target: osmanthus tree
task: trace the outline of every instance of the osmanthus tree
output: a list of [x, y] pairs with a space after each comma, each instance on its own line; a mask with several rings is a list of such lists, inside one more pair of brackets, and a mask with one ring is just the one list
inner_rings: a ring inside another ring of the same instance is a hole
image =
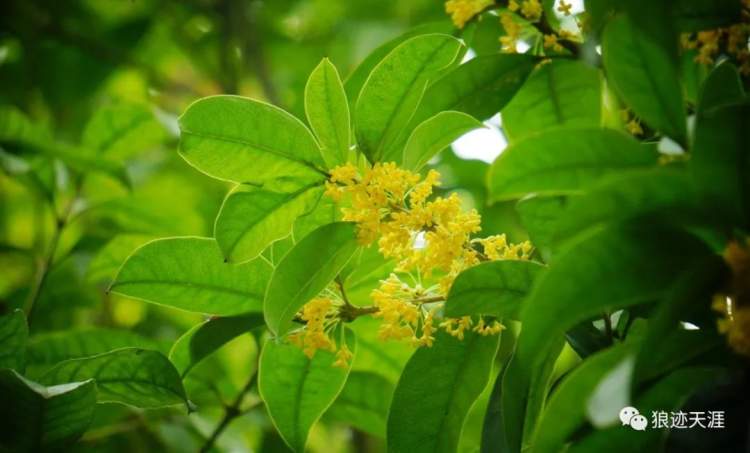
[[[186, 162], [209, 177], [234, 184], [217, 214], [212, 237], [175, 236], [152, 240], [132, 251], [112, 279], [109, 292], [210, 317], [181, 336], [166, 354], [156, 346], [126, 335], [109, 338], [110, 349], [85, 352], [55, 360], [55, 337], [27, 344], [27, 316], [33, 316], [38, 297], [31, 293], [26, 307], [0, 318], [0, 386], [14, 414], [1, 425], [3, 447], [22, 451], [54, 448], [74, 441], [89, 428], [97, 405], [118, 403], [145, 409], [176, 405], [201, 413], [201, 406], [191, 401], [191, 375], [198, 365], [235, 337], [251, 331], [258, 341], [257, 363], [246, 372], [246, 384], [209, 432], [202, 450], [211, 450], [226, 428], [249, 408], [262, 404], [285, 446], [304, 452], [315, 423], [337, 421], [383, 439], [391, 452], [506, 451], [687, 451], [691, 448], [741, 450], [747, 443], [747, 358], [750, 354], [750, 109], [745, 92], [750, 64], [748, 45], [750, 6], [741, 1], [587, 1], [581, 12], [565, 1], [448, 0], [446, 8], [458, 30], [453, 36], [425, 26], [380, 46], [343, 82], [335, 66], [325, 58], [310, 74], [304, 93], [305, 121], [271, 104], [237, 96], [213, 96], [197, 100], [179, 118], [179, 153]], [[512, 243], [502, 234], [482, 235], [482, 216], [457, 194], [441, 189], [441, 175], [429, 164], [443, 149], [499, 112], [509, 145], [491, 166], [485, 183], [489, 203], [513, 201], [531, 241]], [[2, 143], [32, 148], [87, 173], [122, 177], [121, 169], [101, 155], [49, 143], [18, 111], [6, 110], [0, 117]], [[622, 423], [619, 412], [630, 405], [651, 419], [652, 412], [722, 412], [723, 418], [687, 429], [655, 423], [640, 433]], [[108, 148], [117, 137], [92, 134], [83, 147]], [[110, 262], [133, 249], [132, 242], [108, 249]], [[19, 178], [33, 175], [16, 165]], [[61, 222], [75, 211], [68, 205]]]

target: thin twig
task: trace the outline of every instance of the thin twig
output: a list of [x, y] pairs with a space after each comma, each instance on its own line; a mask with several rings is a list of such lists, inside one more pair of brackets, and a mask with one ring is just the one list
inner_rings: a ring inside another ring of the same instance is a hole
[[74, 194], [71, 200], [66, 206], [61, 214], [56, 216], [54, 230], [46, 253], [43, 257], [39, 265], [35, 282], [31, 289], [26, 304], [25, 309], [28, 324], [31, 325], [36, 309], [38, 300], [50, 273], [62, 233], [69, 222], [72, 214], [73, 208], [80, 195], [82, 187], [82, 178], [78, 177], [75, 182], [75, 189]]
[[245, 396], [255, 384], [257, 380], [257, 366], [255, 371], [232, 403], [224, 408], [224, 415], [212, 433], [201, 448], [199, 452], [203, 453], [208, 452], [213, 446], [217, 439], [234, 419], [243, 414], [243, 412], [240, 408]]

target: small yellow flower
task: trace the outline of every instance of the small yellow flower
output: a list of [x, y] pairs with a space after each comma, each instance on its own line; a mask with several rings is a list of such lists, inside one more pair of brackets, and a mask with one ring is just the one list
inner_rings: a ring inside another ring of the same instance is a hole
[[539, 0], [524, 0], [521, 5], [521, 14], [529, 20], [529, 21], [534, 22], [538, 21], [541, 17], [543, 12], [542, 6]]
[[506, 35], [499, 38], [502, 45], [502, 51], [505, 53], [516, 53], [516, 42], [520, 39], [521, 31], [521, 27], [514, 19], [512, 14], [506, 12], [500, 14], [500, 21], [505, 31]]
[[460, 29], [464, 27], [466, 23], [479, 13], [489, 6], [493, 4], [493, 0], [448, 0], [445, 4], [445, 9], [447, 13], [451, 15], [451, 18], [455, 26]]
[[572, 14], [571, 10], [572, 6], [572, 4], [567, 3], [563, 0], [560, 0], [560, 2], [557, 8], [558, 11], [562, 13], [566, 16], [568, 16]]
[[441, 323], [439, 327], [443, 327], [446, 332], [452, 336], [456, 337], [460, 340], [464, 340], [464, 332], [471, 328], [472, 322], [470, 316], [466, 316], [456, 319], [454, 318], [450, 318]]
[[545, 49], [550, 49], [556, 52], [561, 52], [564, 50], [563, 46], [559, 43], [557, 35], [553, 34], [545, 34], [544, 37], [543, 45]]
[[518, 11], [520, 7], [518, 3], [514, 0], [510, 0], [508, 3], [508, 5], [507, 9], [512, 12], [514, 12]]
[[626, 125], [626, 129], [627, 129], [629, 133], [635, 136], [639, 136], [643, 134], [643, 130], [641, 126], [639, 121], [635, 119], [631, 119]]
[[345, 369], [347, 369], [349, 365], [349, 361], [353, 358], [353, 353], [349, 349], [345, 343], [342, 343], [341, 347], [336, 354], [336, 360], [333, 365], [333, 366]]

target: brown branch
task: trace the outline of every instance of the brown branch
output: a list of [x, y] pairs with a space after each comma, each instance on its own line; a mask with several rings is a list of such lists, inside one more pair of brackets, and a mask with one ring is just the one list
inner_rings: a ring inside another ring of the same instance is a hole
[[218, 438], [234, 419], [242, 415], [241, 405], [245, 396], [255, 384], [257, 380], [257, 365], [256, 370], [251, 376], [243, 388], [232, 403], [224, 408], [224, 414], [219, 423], [199, 451], [205, 453], [211, 450]]

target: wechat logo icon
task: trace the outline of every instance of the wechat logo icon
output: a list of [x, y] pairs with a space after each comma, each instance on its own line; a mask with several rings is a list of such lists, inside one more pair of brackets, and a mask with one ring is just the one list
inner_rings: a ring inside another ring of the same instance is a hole
[[648, 421], [647, 418], [639, 413], [638, 409], [631, 407], [626, 407], [620, 410], [619, 417], [623, 426], [626, 425], [637, 431], [645, 431], [648, 425]]

